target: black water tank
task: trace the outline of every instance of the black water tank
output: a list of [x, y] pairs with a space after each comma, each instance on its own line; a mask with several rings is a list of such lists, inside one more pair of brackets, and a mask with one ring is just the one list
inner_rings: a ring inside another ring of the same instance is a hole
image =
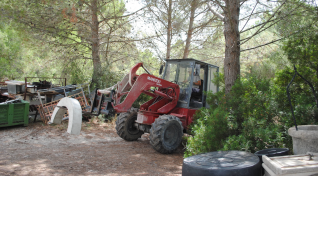
[[253, 154], [248, 152], [242, 151], [214, 151], [216, 152], [211, 152], [197, 155], [186, 158], [183, 162], [182, 172], [182, 176], [258, 176], [262, 175], [261, 172], [261, 164], [259, 158]]
[[[287, 148], [268, 148], [270, 149], [265, 149], [255, 152], [255, 155], [259, 157], [261, 164], [263, 163], [262, 156], [262, 155], [266, 155], [268, 157], [284, 156], [289, 155], [289, 149]], [[262, 168], [262, 176], [265, 172], [263, 166]]]
[[261, 162], [262, 163], [263, 163], [262, 159], [262, 155], [267, 155], [265, 156], [269, 157], [284, 156], [289, 155], [289, 149], [287, 148], [268, 148], [270, 149], [265, 149], [255, 152], [255, 155], [258, 156]]

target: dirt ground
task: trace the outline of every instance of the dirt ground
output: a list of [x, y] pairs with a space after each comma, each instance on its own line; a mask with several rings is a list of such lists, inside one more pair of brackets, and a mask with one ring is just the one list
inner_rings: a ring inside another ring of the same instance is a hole
[[0, 176], [99, 176], [103, 175], [112, 176], [180, 176], [182, 167], [183, 157], [183, 150], [181, 145], [175, 154], [165, 155], [156, 152], [151, 146], [149, 142], [149, 134], [145, 134], [138, 141], [132, 142], [128, 142], [120, 138], [116, 132], [114, 122], [106, 123], [102, 123], [95, 119], [88, 122], [83, 122], [80, 135], [71, 135], [66, 132], [68, 122], [66, 121], [59, 125], [44, 125], [42, 122], [30, 123], [28, 127], [19, 126], [15, 126], [4, 128], [0, 128]]

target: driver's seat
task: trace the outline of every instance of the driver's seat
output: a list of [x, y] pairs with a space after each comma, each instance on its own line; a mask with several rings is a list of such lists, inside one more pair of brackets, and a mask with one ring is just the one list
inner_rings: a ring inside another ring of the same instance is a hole
[[202, 95], [203, 85], [203, 81], [201, 78], [201, 85], [199, 86], [199, 90], [198, 94], [197, 92], [192, 92], [191, 97], [190, 101], [191, 99], [192, 101], [192, 99], [199, 102], [202, 102]]
[[201, 78], [201, 84], [199, 88], [200, 92], [196, 93], [192, 92], [191, 96], [190, 101], [189, 107], [195, 108], [199, 108], [203, 107], [202, 100], [202, 95], [203, 85], [203, 81]]

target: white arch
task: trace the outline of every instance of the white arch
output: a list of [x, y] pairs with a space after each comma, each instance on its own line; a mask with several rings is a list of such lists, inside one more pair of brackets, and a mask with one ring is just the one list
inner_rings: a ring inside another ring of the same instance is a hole
[[[66, 114], [68, 109], [69, 116], [69, 120], [67, 132], [71, 134], [77, 135], [80, 134], [82, 121], [82, 109], [80, 104], [78, 100], [71, 98], [66, 97], [61, 99], [54, 110], [51, 118], [50, 123], [61, 124], [62, 119], [65, 114]], [[65, 108], [66, 106], [67, 110]]]

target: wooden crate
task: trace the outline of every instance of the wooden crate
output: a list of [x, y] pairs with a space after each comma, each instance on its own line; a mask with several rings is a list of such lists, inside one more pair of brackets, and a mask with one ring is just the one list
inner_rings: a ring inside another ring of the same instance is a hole
[[[37, 106], [37, 108], [43, 122], [47, 124], [50, 120], [54, 110], [58, 103], [61, 99], [58, 100], [44, 104], [41, 105], [41, 104]], [[86, 98], [83, 92], [79, 92], [81, 93], [78, 93], [68, 96], [69, 98], [73, 98], [79, 101], [83, 111], [85, 111], [87, 107], [86, 104]], [[63, 117], [67, 117], [68, 116], [67, 114]]]

